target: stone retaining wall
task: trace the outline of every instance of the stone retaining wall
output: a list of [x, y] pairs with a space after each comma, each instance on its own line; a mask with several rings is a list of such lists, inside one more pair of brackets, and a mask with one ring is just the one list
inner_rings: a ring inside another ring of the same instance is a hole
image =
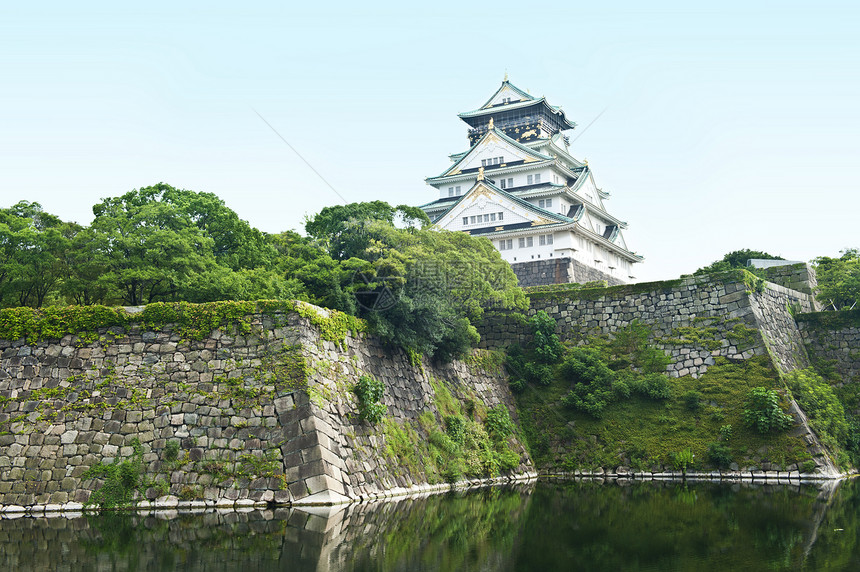
[[574, 283], [584, 284], [590, 282], [605, 281], [609, 285], [619, 285], [625, 282], [595, 268], [588, 266], [573, 258], [565, 257], [514, 263], [511, 265], [517, 277], [520, 287], [526, 287], [559, 284]]
[[[817, 287], [817, 278], [814, 270], [810, 265], [803, 263], [783, 266], [777, 266], [761, 269], [757, 269], [756, 273], [771, 283], [777, 284], [789, 289], [813, 296]], [[818, 309], [817, 304], [813, 298], [812, 303], [816, 310]]]
[[[516, 419], [512, 398], [504, 376], [461, 363], [440, 367], [427, 363], [412, 366], [405, 354], [386, 351], [374, 338], [347, 336], [340, 345], [324, 339], [308, 319], [292, 314], [252, 316], [249, 333], [217, 330], [202, 341], [186, 341], [169, 326], [159, 331], [101, 331], [101, 340], [87, 345], [74, 336], [29, 345], [23, 340], [0, 342], [0, 505], [28, 506], [86, 502], [102, 481], [83, 477], [90, 467], [129, 458], [139, 441], [147, 477], [155, 481], [145, 497], [168, 505], [180, 499], [200, 499], [226, 506], [238, 501], [288, 503], [328, 503], [376, 496], [394, 488], [422, 484], [426, 475], [406, 470], [385, 454], [386, 438], [381, 429], [358, 420], [352, 386], [363, 372], [385, 383], [384, 402], [393, 421], [402, 425], [428, 410], [438, 418], [431, 381], [444, 384], [455, 397], [477, 399], [489, 407], [503, 403]], [[519, 473], [529, 472], [532, 464], [520, 442], [512, 441], [522, 460]], [[180, 445], [175, 459], [171, 460], [168, 450], [172, 441]]]
[[841, 380], [840, 384], [860, 382], [860, 310], [834, 312], [823, 312], [797, 315], [797, 323], [811, 358], [821, 366], [832, 367]]
[[[811, 297], [766, 281], [748, 284], [735, 278], [717, 279], [710, 276], [696, 276], [676, 281], [645, 283], [601, 289], [562, 289], [531, 292], [530, 315], [542, 310], [557, 321], [559, 334], [563, 339], [582, 340], [589, 335], [610, 335], [636, 320], [650, 328], [653, 342], [673, 357], [668, 373], [675, 376], [702, 375], [717, 356], [738, 360], [769, 353], [783, 372], [808, 365], [801, 337], [789, 308], [802, 312], [812, 309]], [[492, 348], [517, 339], [521, 344], [529, 338], [527, 325], [512, 318], [491, 315], [481, 329], [483, 347]]]

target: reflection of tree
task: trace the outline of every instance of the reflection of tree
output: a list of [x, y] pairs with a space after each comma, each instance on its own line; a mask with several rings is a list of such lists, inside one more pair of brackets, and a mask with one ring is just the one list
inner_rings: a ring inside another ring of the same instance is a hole
[[777, 570], [797, 568], [802, 559], [802, 543], [808, 531], [808, 519], [812, 516], [816, 497], [805, 490], [798, 492], [787, 487], [737, 487], [736, 491], [725, 485], [703, 483], [690, 486], [679, 484], [638, 483], [626, 487], [581, 483], [538, 487], [523, 525], [524, 543], [529, 549], [516, 555], [516, 569], [563, 569], [614, 570], [636, 568], [667, 570], [697, 569], [705, 565], [711, 569], [745, 569], [761, 566]]

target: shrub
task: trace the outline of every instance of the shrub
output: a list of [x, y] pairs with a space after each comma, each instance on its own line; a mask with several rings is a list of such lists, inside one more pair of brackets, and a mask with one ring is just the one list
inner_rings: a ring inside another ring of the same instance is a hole
[[530, 362], [526, 362], [524, 369], [524, 374], [527, 381], [536, 384], [536, 385], [547, 386], [551, 384], [553, 375], [552, 368], [547, 365]]
[[732, 424], [728, 424], [720, 427], [720, 439], [723, 441], [727, 441], [731, 440], [732, 436]]
[[664, 400], [671, 398], [671, 389], [669, 386], [668, 379], [664, 374], [656, 373], [651, 373], [634, 380], [631, 389], [636, 393], [654, 400]]
[[509, 449], [503, 449], [497, 456], [500, 470], [504, 471], [508, 471], [516, 469], [520, 462], [520, 457], [516, 452]]
[[613, 401], [614, 396], [611, 389], [597, 385], [576, 384], [562, 400], [563, 405], [586, 412], [596, 418], [600, 418], [606, 406]]
[[521, 393], [525, 390], [526, 386], [526, 381], [521, 378], [511, 378], [509, 383], [511, 390], [515, 393]]
[[811, 369], [806, 369], [793, 372], [786, 376], [785, 381], [794, 398], [807, 415], [810, 425], [827, 445], [843, 444], [850, 447], [849, 438], [851, 432], [843, 406], [830, 384]]
[[535, 355], [539, 361], [546, 363], [554, 363], [561, 357], [562, 351], [562, 347], [558, 337], [555, 333], [556, 327], [556, 321], [542, 310], [533, 315], [529, 322], [533, 332], [533, 343]]
[[105, 509], [111, 509], [130, 505], [134, 499], [134, 493], [146, 487], [141, 477], [144, 468], [143, 459], [143, 449], [139, 440], [135, 438], [132, 443], [133, 453], [131, 457], [121, 461], [117, 457], [112, 464], [98, 463], [89, 468], [83, 475], [83, 479], [100, 478], [105, 481], [100, 488], [92, 493], [86, 504], [89, 505], [93, 504]]
[[784, 413], [779, 404], [779, 396], [775, 390], [769, 390], [763, 387], [757, 387], [750, 390], [748, 394], [743, 415], [744, 422], [749, 426], [756, 429], [762, 434], [772, 432], [785, 430], [791, 426], [793, 419], [790, 415]]
[[553, 377], [553, 369], [548, 365], [531, 361], [527, 357], [519, 346], [514, 346], [509, 349], [505, 364], [507, 370], [511, 378], [512, 386], [515, 391], [520, 391], [525, 389], [525, 383], [531, 383], [543, 386], [547, 386], [551, 384]]
[[612, 387], [615, 397], [621, 399], [625, 399], [630, 397], [631, 393], [631, 385], [626, 379], [622, 378], [617, 378]]
[[358, 409], [360, 418], [372, 424], [375, 424], [382, 420], [387, 410], [384, 404], [380, 403], [384, 390], [384, 384], [380, 381], [363, 374], [353, 388], [353, 391], [358, 399]]
[[600, 357], [598, 350], [589, 348], [577, 347], [572, 350], [561, 366], [561, 372], [565, 379], [574, 383], [610, 387], [615, 378], [615, 374]]
[[687, 448], [675, 454], [674, 458], [673, 463], [676, 468], [680, 469], [684, 472], [686, 472], [687, 467], [693, 465], [695, 461], [695, 456], [689, 448]]
[[454, 443], [461, 444], [463, 443], [465, 436], [465, 428], [466, 422], [463, 417], [455, 415], [450, 415], [445, 417], [445, 425], [447, 434]]
[[713, 442], [708, 445], [707, 455], [710, 461], [715, 465], [721, 468], [726, 468], [731, 464], [733, 460], [730, 448], [723, 444], [717, 442]]
[[484, 424], [490, 436], [497, 440], [502, 440], [513, 434], [515, 430], [514, 424], [510, 417], [507, 406], [500, 404], [487, 411]]
[[683, 400], [685, 405], [690, 411], [695, 412], [699, 411], [701, 407], [702, 395], [701, 393], [695, 390], [691, 390], [684, 393]]
[[807, 460], [802, 463], [801, 468], [801, 473], [812, 473], [816, 468], [816, 463], [812, 460]]

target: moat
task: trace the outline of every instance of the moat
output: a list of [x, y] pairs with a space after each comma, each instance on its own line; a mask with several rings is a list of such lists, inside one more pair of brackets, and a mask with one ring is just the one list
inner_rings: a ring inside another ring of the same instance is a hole
[[283, 570], [691, 570], [704, 568], [724, 570], [847, 570], [860, 568], [860, 553], [855, 548], [860, 540], [860, 482], [854, 480], [812, 485], [755, 485], [751, 484], [613, 481], [547, 482], [366, 504], [303, 510], [283, 508], [269, 510], [136, 513], [69, 514], [48, 518], [8, 518], [0, 520], [0, 570]]

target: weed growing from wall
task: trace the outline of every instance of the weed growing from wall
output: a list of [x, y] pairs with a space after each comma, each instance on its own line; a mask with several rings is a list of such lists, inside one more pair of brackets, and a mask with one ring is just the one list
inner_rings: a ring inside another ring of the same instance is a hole
[[103, 479], [103, 485], [91, 494], [86, 504], [95, 505], [103, 509], [123, 508], [132, 504], [135, 492], [142, 494], [146, 489], [147, 482], [141, 477], [144, 469], [143, 460], [143, 449], [139, 440], [135, 439], [132, 443], [133, 452], [130, 458], [121, 460], [117, 457], [112, 464], [99, 463], [90, 467], [83, 475], [83, 479]]
[[384, 392], [384, 384], [380, 381], [363, 374], [353, 387], [353, 393], [358, 397], [358, 410], [360, 419], [364, 420], [371, 424], [377, 424], [382, 420], [387, 410], [384, 404], [380, 403]]
[[784, 413], [780, 405], [779, 394], [774, 390], [756, 386], [749, 391], [744, 409], [743, 418], [745, 423], [762, 434], [787, 430], [792, 425], [793, 419], [790, 415]]

